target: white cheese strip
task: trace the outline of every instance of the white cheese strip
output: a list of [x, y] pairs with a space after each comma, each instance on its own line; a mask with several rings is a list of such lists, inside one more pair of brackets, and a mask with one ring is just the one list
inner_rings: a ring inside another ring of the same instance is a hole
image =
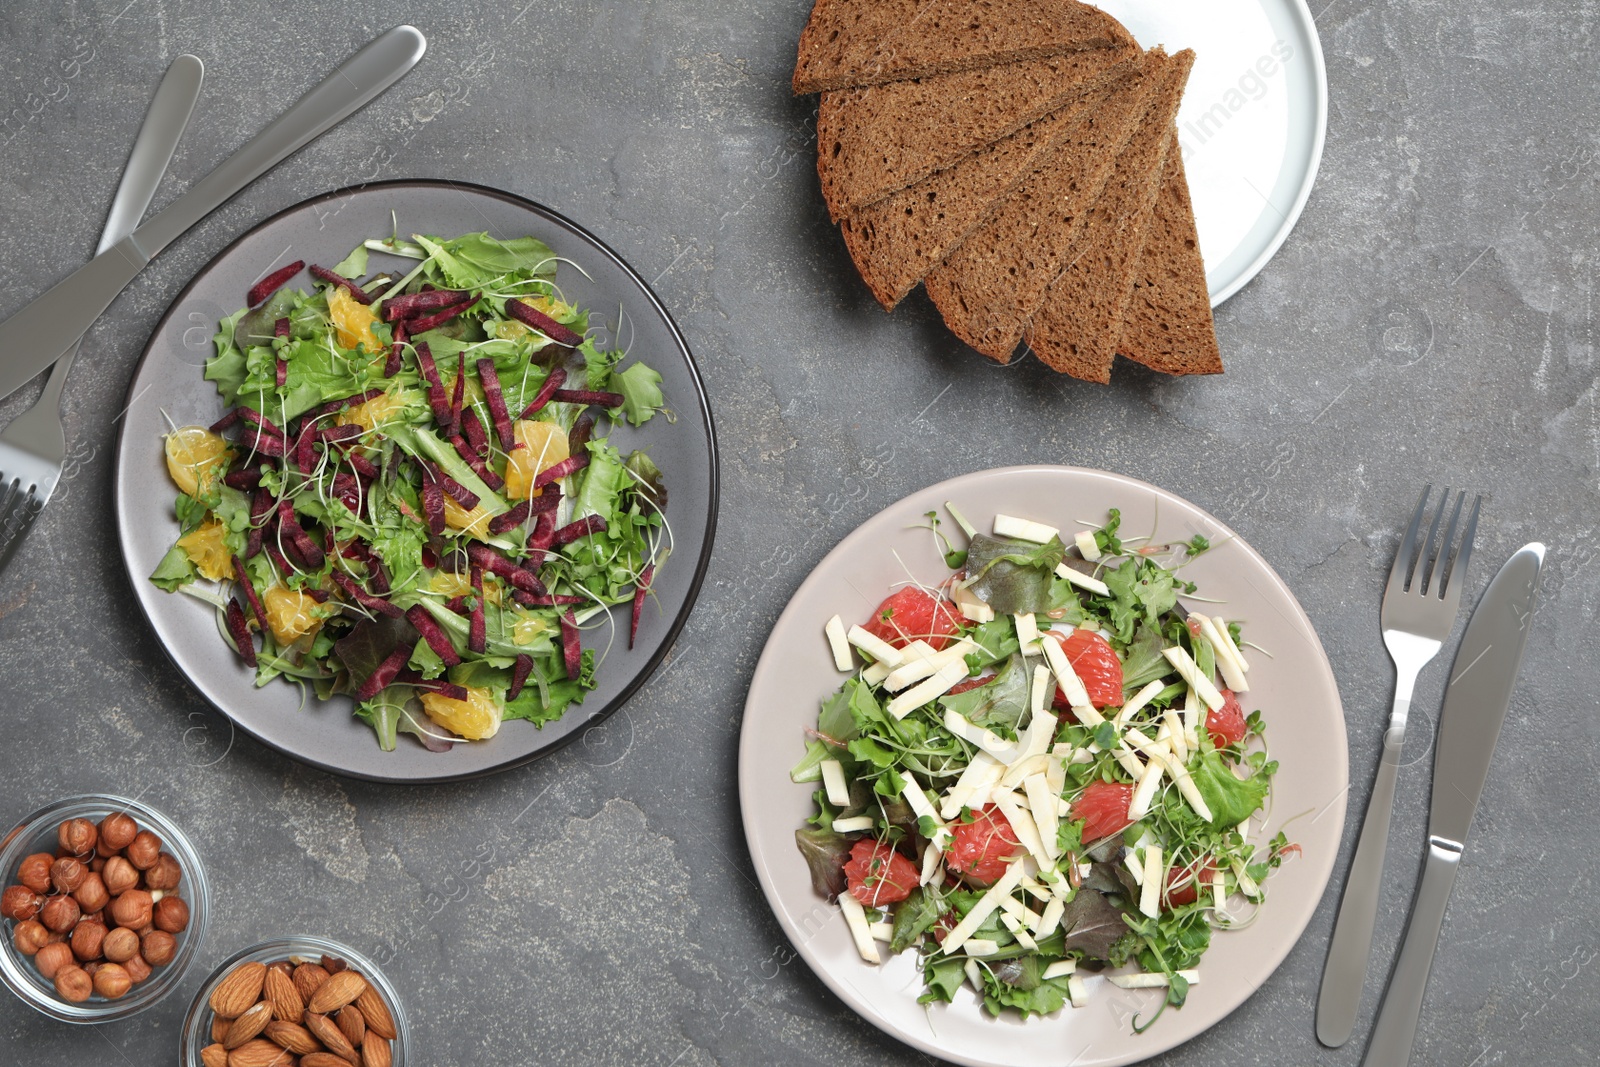
[[1085, 725], [1094, 726], [1104, 719], [1092, 710], [1086, 688], [1073, 669], [1059, 642], [1051, 638], [1045, 638], [1041, 642], [1046, 661], [1055, 676], [1075, 713], [1080, 706], [1089, 707], [1095, 721], [1090, 721], [1080, 718]]
[[1213, 869], [1210, 881], [1213, 899], [1213, 908], [1217, 911], [1224, 911], [1226, 902], [1226, 873], [1220, 869]]
[[[1002, 923], [1013, 935], [1021, 946], [1031, 951], [1037, 951], [1038, 946], [1022, 921], [1009, 914], [1002, 917]], [[969, 947], [973, 942], [969, 940]]]
[[1029, 776], [1043, 772], [1049, 757], [1040, 753], [1032, 756], [1020, 755], [1015, 762], [1010, 765], [1001, 781], [1002, 785], [1013, 788], [1020, 787]]
[[850, 804], [849, 788], [844, 775], [842, 765], [838, 760], [826, 759], [820, 763], [821, 776], [829, 802], [838, 807], [845, 808]]
[[892, 691], [896, 691], [913, 682], [936, 673], [938, 666], [929, 663], [936, 651], [924, 640], [914, 640], [898, 651], [900, 658], [898, 662], [884, 679], [882, 684]]
[[1058, 821], [1057, 796], [1052, 792], [1044, 774], [1036, 773], [1027, 777], [1024, 782], [1024, 789], [1029, 801], [1033, 819], [1047, 858], [1046, 866], [1053, 865], [1060, 855], [1058, 844]]
[[[1106, 976], [1112, 984], [1123, 989], [1138, 989], [1165, 988], [1170, 984], [1166, 974], [1141, 972], [1136, 974]], [[1175, 972], [1191, 985], [1199, 984], [1198, 970], [1186, 969]]]
[[1051, 964], [1042, 972], [1042, 978], [1048, 980], [1071, 975], [1075, 973], [1076, 961], [1072, 959], [1064, 959]]
[[1220, 636], [1227, 648], [1242, 672], [1248, 673], [1250, 668], [1248, 662], [1243, 656], [1242, 651], [1233, 639], [1226, 620], [1219, 618], [1213, 619]]
[[1124, 746], [1119, 746], [1113, 751], [1112, 755], [1132, 780], [1137, 781], [1143, 777], [1145, 768], [1131, 750]]
[[1239, 823], [1236, 829], [1242, 840], [1247, 841], [1250, 833], [1250, 818], [1247, 817]]
[[968, 959], [964, 965], [964, 972], [968, 981], [979, 995], [983, 994], [982, 971], [976, 960]]
[[1082, 978], [1074, 974], [1068, 977], [1068, 993], [1071, 1004], [1075, 1008], [1082, 1008], [1088, 1001], [1088, 992]]
[[1040, 922], [1034, 931], [1036, 938], [1047, 937], [1054, 931], [1059, 924], [1064, 913], [1065, 901], [1058, 898], [1050, 901], [1046, 906], [1042, 914]]
[[948, 934], [941, 946], [945, 954], [953, 953], [962, 946], [999, 906], [1002, 899], [1010, 896], [1026, 872], [1022, 861], [1012, 863], [997, 881], [974, 905], [972, 909]]
[[875, 941], [892, 942], [893, 938], [893, 925], [889, 922], [869, 923], [869, 933]]
[[1166, 687], [1159, 679], [1145, 685], [1130, 699], [1124, 705], [1117, 715], [1115, 720], [1120, 724], [1129, 721]]
[[865, 961], [876, 964], [880, 962], [880, 956], [866, 919], [863, 905], [848, 893], [843, 893], [838, 898], [839, 907], [845, 918], [857, 951]]
[[943, 827], [944, 822], [930, 801], [925, 791], [908, 771], [904, 776], [905, 785], [902, 791], [902, 797], [918, 817], [929, 817], [937, 827]]
[[1044, 524], [1003, 514], [996, 514], [993, 523], [993, 533], [995, 537], [1024, 540], [1040, 544], [1047, 544], [1051, 539], [1059, 537], [1058, 528]]
[[835, 819], [832, 824], [833, 829], [839, 833], [850, 833], [872, 829], [875, 824], [875, 819], [869, 814], [855, 817]]
[[1143, 865], [1136, 852], [1130, 851], [1123, 858], [1123, 863], [1136, 885], [1142, 885], [1143, 879]]
[[1047, 783], [1052, 793], [1059, 797], [1065, 790], [1065, 779], [1066, 759], [1052, 755], [1047, 756], [1045, 775]]
[[919, 876], [919, 885], [929, 885], [934, 876], [936, 871], [942, 870], [940, 863], [942, 855], [940, 848], [930, 844], [924, 848], [921, 863], [921, 868]]
[[1163, 655], [1191, 688], [1195, 690], [1206, 706], [1212, 710], [1219, 710], [1223, 705], [1223, 699], [1220, 693], [1208, 678], [1201, 674], [1197, 665], [1186, 650], [1179, 646], [1163, 649]]
[[977, 726], [956, 711], [946, 708], [943, 717], [944, 726], [950, 732], [974, 745], [1003, 764], [1008, 764], [1020, 755], [1021, 747], [1017, 742], [1002, 738], [991, 731]]
[[1063, 563], [1056, 567], [1054, 573], [1076, 587], [1100, 596], [1110, 596], [1110, 590], [1102, 581], [1082, 574]]
[[[1030, 917], [1030, 912], [1027, 905], [1013, 896], [1000, 901], [1000, 909], [1006, 917], [1017, 922], [1027, 922]], [[1024, 887], [1035, 880], [1025, 876], [1021, 883]], [[1012, 927], [1007, 923], [1008, 929]]]
[[825, 631], [837, 669], [847, 673], [855, 668], [842, 618], [836, 614], [826, 622]]
[[850, 628], [847, 633], [847, 641], [880, 663], [887, 663], [891, 668], [898, 665], [902, 657], [902, 653], [858, 624]]
[[1052, 693], [1052, 679], [1050, 670], [1045, 665], [1036, 665], [1033, 674], [1030, 689], [1030, 710], [1036, 715], [1043, 711], [1047, 704]]
[[1145, 915], [1153, 918], [1159, 916], [1159, 902], [1160, 892], [1165, 882], [1166, 871], [1161, 846], [1151, 843], [1144, 848], [1142, 878], [1140, 882], [1141, 891], [1139, 909]]
[[1052, 899], [1052, 895], [1048, 887], [1035, 879], [1025, 877], [1022, 883], [1023, 890], [1042, 903], [1047, 903]]
[[1022, 742], [1023, 752], [1021, 758], [1026, 759], [1046, 756], [1050, 745], [1060, 725], [1059, 719], [1051, 712], [1042, 707], [1033, 712], [1029, 727], [1024, 731]]
[[1031, 646], [1040, 639], [1040, 635], [1036, 618], [1032, 612], [1013, 615], [1017, 637], [1020, 645], [1025, 652], [1029, 651]]
[[1190, 752], [1186, 731], [1178, 714], [1175, 710], [1169, 709], [1163, 713], [1163, 733], [1168, 734], [1170, 738], [1169, 742], [1174, 756], [1179, 763], [1187, 764]]
[[1041, 867], [1048, 867], [1053, 865], [1054, 860], [1045, 850], [1040, 832], [1031, 814], [1015, 802], [1014, 794], [998, 793], [992, 798], [992, 802], [998, 807], [1010, 823], [1014, 834]]
[[958, 682], [967, 676], [967, 667], [964, 661], [958, 660], [947, 665], [932, 676], [893, 698], [887, 708], [888, 713], [897, 720], [902, 719], [913, 710], [943, 695]]
[[1074, 536], [1074, 542], [1080, 553], [1086, 561], [1095, 562], [1101, 558], [1101, 553], [1093, 532], [1085, 530], [1076, 532]]
[[1205, 821], [1210, 822], [1213, 816], [1207, 804], [1195, 785], [1186, 767], [1182, 764], [1169, 761], [1167, 770], [1182, 795], [1193, 811]]
[[970, 601], [958, 601], [959, 610], [963, 617], [969, 621], [980, 624], [992, 622], [995, 617], [995, 613], [992, 607], [982, 601], [974, 599]]
[[1256, 899], [1260, 898], [1260, 887], [1248, 873], [1245, 863], [1241, 860], [1235, 859], [1231, 864], [1240, 892], [1249, 898]]
[[941, 817], [947, 820], [957, 817], [963, 806], [971, 806], [969, 799], [978, 788], [986, 789], [1000, 780], [1006, 768], [987, 752], [979, 751], [962, 772], [955, 784], [947, 789], [940, 806]]
[[863, 669], [861, 676], [862, 680], [871, 686], [880, 686], [893, 668], [891, 664], [883, 662], [877, 662]]
[[963, 943], [963, 950], [969, 957], [980, 958], [995, 955], [999, 950], [999, 944], [995, 940], [972, 938]]
[[1129, 806], [1128, 817], [1134, 820], [1142, 819], [1148, 812], [1165, 771], [1163, 760], [1152, 759], [1146, 766], [1138, 782]]
[[1198, 726], [1203, 718], [1202, 711], [1203, 707], [1199, 698], [1193, 689], [1186, 689], [1181, 717], [1184, 724], [1186, 741], [1191, 750], [1199, 749], [1198, 734]]
[[1240, 664], [1234, 657], [1229, 644], [1222, 637], [1214, 620], [1204, 615], [1195, 616], [1191, 614], [1191, 618], [1198, 617], [1202, 635], [1209, 641], [1213, 649], [1217, 667], [1227, 687], [1236, 693], [1247, 691], [1249, 687]]

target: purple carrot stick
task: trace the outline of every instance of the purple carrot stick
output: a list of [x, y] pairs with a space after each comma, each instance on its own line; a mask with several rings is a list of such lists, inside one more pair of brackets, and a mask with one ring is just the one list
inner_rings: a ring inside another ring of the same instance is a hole
[[269, 627], [264, 606], [247, 573], [243, 562], [238, 555], [233, 555], [232, 560], [236, 581], [243, 591], [254, 615], [264, 633]]
[[519, 654], [515, 659], [513, 670], [513, 677], [511, 685], [507, 693], [507, 699], [514, 700], [521, 692], [532, 670], [534, 663], [532, 656], [527, 654]]
[[236, 646], [239, 656], [252, 669], [257, 666], [256, 651], [246, 618], [237, 601], [229, 599], [225, 613], [227, 626]]
[[580, 638], [573, 611], [569, 609], [561, 615], [560, 620], [565, 669], [568, 678], [577, 681], [581, 674], [581, 649]]
[[468, 650], [474, 653], [481, 654], [486, 651], [486, 620], [483, 585], [483, 570], [479, 565], [473, 565], [470, 569], [470, 576], [473, 589], [476, 595], [470, 619]]
[[597, 405], [608, 409], [621, 406], [625, 401], [625, 397], [619, 393], [588, 390], [577, 390], [559, 389], [554, 391], [552, 399], [557, 402]]
[[254, 308], [265, 301], [304, 267], [304, 261], [298, 260], [267, 275], [250, 288], [247, 294], [247, 306]]
[[352, 281], [336, 273], [330, 269], [313, 264], [309, 267], [308, 272], [317, 280], [345, 289], [359, 303], [363, 305], [370, 305], [373, 298]]
[[510, 452], [515, 442], [509, 414], [505, 404], [502, 388], [492, 359], [482, 357], [476, 361], [476, 366], [498, 439], [503, 450]]
[[432, 650], [439, 656], [446, 666], [453, 666], [460, 663], [460, 656], [455, 650], [448, 636], [421, 605], [413, 607], [406, 612], [406, 617], [419, 632]]
[[524, 420], [529, 419], [549, 403], [556, 390], [564, 384], [566, 377], [565, 368], [555, 367], [551, 372], [532, 401], [527, 406], [519, 417]]
[[578, 347], [584, 339], [569, 328], [518, 299], [509, 299], [506, 303], [507, 313], [527, 325], [543, 333], [552, 340], [568, 347]]
[[629, 637], [629, 649], [633, 648], [641, 618], [644, 602], [653, 581], [655, 567], [653, 563], [646, 566], [641, 573], [636, 588], [632, 604]]
[[605, 531], [607, 527], [606, 519], [598, 515], [591, 515], [569, 524], [556, 531], [553, 537], [552, 546], [557, 547], [566, 545], [587, 536]]
[[395, 650], [367, 677], [354, 696], [358, 703], [373, 699], [380, 692], [394, 682], [409, 660], [413, 650], [403, 645]]

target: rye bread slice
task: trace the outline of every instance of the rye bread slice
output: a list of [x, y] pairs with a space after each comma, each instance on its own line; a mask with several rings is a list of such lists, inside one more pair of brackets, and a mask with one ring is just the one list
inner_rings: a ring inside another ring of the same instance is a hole
[[1025, 333], [1025, 340], [1039, 358], [1053, 369], [1089, 381], [1108, 383], [1124, 316], [1130, 302], [1146, 231], [1161, 182], [1175, 118], [1195, 53], [1185, 49], [1167, 63], [1143, 121], [1118, 158], [1100, 199], [1094, 204], [1059, 276], [1051, 282]]
[[927, 77], [1097, 48], [1133, 48], [1133, 38], [1114, 17], [1076, 0], [819, 0], [802, 35], [792, 89], [799, 94]]
[[1063, 106], [1114, 66], [1129, 59], [1123, 49], [1098, 49], [972, 71], [824, 93], [818, 115], [818, 174], [833, 220], [909, 185]]
[[1058, 274], [1091, 206], [1098, 200], [1120, 152], [1138, 126], [1170, 61], [1159, 48], [1143, 55], [1136, 68], [1102, 106], [1056, 147], [1027, 179], [997, 207], [991, 218], [924, 277], [924, 287], [952, 332], [969, 345], [1000, 363], [1008, 362], [1048, 285]]
[[1055, 112], [892, 195], [848, 214], [839, 222], [846, 245], [863, 280], [886, 310], [892, 309], [969, 234], [980, 226], [1005, 197], [1011, 193], [1065, 137], [1104, 105], [1128, 71], [1116, 67], [1076, 99]]
[[1217, 341], [1207, 283], [1176, 128], [1169, 131], [1166, 163], [1127, 311], [1124, 316], [1116, 352], [1154, 370], [1175, 375], [1223, 373], [1223, 367]]
[[913, 20], [919, 10], [931, 0], [816, 0], [811, 16], [800, 37], [797, 61], [793, 76], [793, 91], [798, 95], [851, 85], [854, 72], [863, 71], [885, 37]]

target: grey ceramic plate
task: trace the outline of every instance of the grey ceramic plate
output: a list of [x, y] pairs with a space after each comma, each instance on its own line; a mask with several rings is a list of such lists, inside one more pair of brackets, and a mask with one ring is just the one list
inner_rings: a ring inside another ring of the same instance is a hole
[[[937, 1057], [980, 1067], [1090, 1066], [1134, 1063], [1175, 1046], [1217, 1023], [1266, 981], [1302, 934], [1327, 884], [1344, 825], [1347, 761], [1345, 729], [1334, 677], [1319, 640], [1294, 597], [1265, 561], [1218, 520], [1169, 492], [1126, 477], [1078, 468], [1043, 466], [1008, 468], [962, 476], [913, 494], [879, 513], [843, 540], [801, 585], [774, 627], [751, 682], [743, 723], [739, 759], [740, 800], [746, 837], [763, 889], [783, 929], [816, 973], [855, 1011], [892, 1036]], [[925, 515], [951, 500], [980, 529], [999, 511], [1075, 530], [1079, 521], [1102, 523], [1109, 507], [1121, 508], [1123, 537], [1150, 534], [1163, 543], [1205, 535], [1215, 547], [1183, 567], [1202, 595], [1226, 600], [1213, 611], [1244, 624], [1245, 635], [1272, 654], [1252, 653], [1247, 709], [1261, 708], [1272, 756], [1281, 762], [1264, 830], [1257, 821], [1251, 840], [1262, 841], [1283, 828], [1304, 850], [1270, 878], [1265, 906], [1253, 926], [1217, 935], [1200, 966], [1201, 978], [1181, 1010], [1169, 1010], [1143, 1035], [1132, 1034], [1132, 1017], [1149, 1018], [1161, 993], [1117, 990], [1099, 976], [1089, 977], [1090, 1003], [1040, 1019], [989, 1018], [966, 986], [949, 1005], [920, 1006], [921, 979], [909, 952], [876, 967], [859, 959], [838, 909], [815, 894], [792, 835], [812, 812], [812, 786], [791, 784], [787, 771], [804, 754], [804, 728], [815, 727], [819, 701], [840, 685], [822, 629], [836, 612], [848, 622], [865, 620], [894, 584], [913, 577], [933, 585], [949, 574], [926, 527]]]
[[[621, 706], [661, 662], [688, 617], [710, 559], [718, 498], [718, 465], [710, 410], [689, 349], [667, 312], [637, 273], [599, 240], [554, 211], [511, 194], [456, 182], [398, 181], [327, 193], [285, 210], [241, 236], [195, 277], [162, 318], [135, 372], [118, 443], [114, 488], [119, 534], [134, 593], [167, 653], [201, 693], [241, 728], [287, 754], [328, 770], [369, 779], [408, 781], [443, 780], [475, 776], [526, 762], [571, 740]], [[621, 629], [598, 672], [599, 686], [561, 720], [538, 729], [526, 722], [510, 722], [488, 741], [457, 745], [447, 753], [429, 753], [404, 735], [396, 752], [381, 752], [370, 729], [353, 717], [349, 698], [303, 702], [299, 689], [281, 681], [255, 689], [252, 674], [221, 643], [211, 607], [183, 595], [165, 593], [146, 580], [179, 532], [171, 507], [174, 491], [164, 465], [161, 442], [168, 415], [176, 425], [210, 424], [225, 411], [218, 393], [201, 375], [218, 319], [242, 306], [247, 288], [271, 267], [296, 258], [327, 265], [338, 262], [358, 241], [391, 233], [393, 212], [402, 233], [455, 234], [480, 231], [507, 238], [532, 234], [584, 268], [589, 279], [564, 264], [557, 279], [567, 298], [593, 311], [592, 322], [662, 374], [664, 395], [676, 422], [658, 417], [639, 429], [622, 426], [613, 431], [621, 448], [644, 447], [666, 475], [674, 552], [659, 574], [633, 650], [626, 649], [626, 610], [616, 609]]]

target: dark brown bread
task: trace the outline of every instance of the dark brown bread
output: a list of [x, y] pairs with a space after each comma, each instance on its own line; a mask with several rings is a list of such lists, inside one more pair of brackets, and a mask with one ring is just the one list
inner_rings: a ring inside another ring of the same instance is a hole
[[1098, 49], [972, 71], [824, 93], [818, 114], [818, 174], [833, 220], [905, 187], [1052, 112], [1080, 94], [1111, 67], [1128, 60], [1126, 50]]
[[1172, 57], [1159, 77], [1159, 86], [1139, 127], [1118, 158], [1100, 199], [1093, 206], [1059, 276], [1050, 284], [1025, 333], [1025, 340], [1040, 359], [1055, 370], [1086, 380], [1108, 384], [1125, 311], [1131, 299], [1140, 254], [1162, 176], [1172, 127], [1195, 53], [1186, 50]]
[[839, 223], [848, 249], [864, 281], [886, 310], [892, 309], [969, 234], [980, 226], [1005, 197], [1011, 193], [1065, 137], [1105, 104], [1126, 71], [1119, 66], [1063, 108], [900, 191], [846, 215]]
[[1050, 282], [1060, 273], [1089, 209], [1098, 200], [1120, 152], [1140, 122], [1170, 60], [1159, 48], [1145, 55], [1108, 101], [1057, 146], [1038, 169], [998, 206], [992, 217], [924, 278], [925, 289], [953, 333], [980, 352], [1000, 362], [1007, 363]]
[[851, 85], [852, 72], [862, 71], [885, 37], [914, 19], [917, 12], [930, 0], [816, 0], [809, 20], [800, 37], [797, 62], [793, 76], [793, 91], [798, 95]]
[[1216, 337], [1210, 300], [1176, 128], [1169, 131], [1166, 163], [1127, 311], [1124, 315], [1117, 352], [1154, 370], [1175, 375], [1223, 373], [1223, 367]]
[[927, 77], [1097, 48], [1132, 48], [1132, 37], [1112, 16], [1075, 0], [818, 0], [802, 37], [792, 87], [799, 94]]

